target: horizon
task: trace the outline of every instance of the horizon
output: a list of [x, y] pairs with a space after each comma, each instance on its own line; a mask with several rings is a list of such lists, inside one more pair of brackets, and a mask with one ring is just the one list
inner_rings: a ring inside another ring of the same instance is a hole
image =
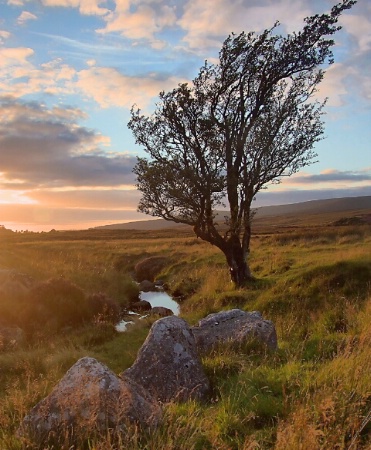
[[[166, 220], [160, 217], [156, 217], [139, 213], [141, 217], [136, 219], [129, 220], [125, 220], [118, 222], [110, 222], [104, 221], [100, 224], [94, 224], [90, 227], [91, 223], [85, 227], [78, 228], [74, 227], [67, 227], [62, 229], [54, 228], [46, 228], [41, 225], [35, 227], [34, 225], [29, 228], [26, 227], [21, 229], [15, 228], [19, 225], [15, 223], [0, 223], [0, 227], [3, 227], [7, 230], [15, 232], [29, 232], [36, 233], [56, 231], [62, 232], [67, 231], [83, 231], [108, 226], [127, 224], [131, 223]], [[311, 200], [299, 201], [290, 203], [268, 204], [270, 205], [255, 206], [251, 209], [256, 210], [264, 208], [276, 207], [278, 208], [298, 204], [305, 204], [313, 202], [319, 202], [323, 201], [325, 202], [333, 200], [342, 200], [352, 198], [360, 198], [371, 197], [371, 195], [362, 195], [360, 196], [338, 197]], [[228, 211], [228, 209], [219, 209], [215, 211]], [[370, 209], [371, 207], [371, 200], [370, 202]]]
[[[113, 223], [125, 223], [152, 218], [136, 211], [140, 195], [136, 188], [132, 169], [138, 156], [144, 155], [126, 126], [130, 116], [130, 109], [135, 103], [147, 113], [152, 112], [160, 91], [167, 91], [194, 78], [205, 59], [214, 62], [224, 40], [231, 32], [252, 31], [261, 32], [279, 20], [282, 34], [302, 29], [304, 17], [328, 11], [335, 2], [326, 0], [294, 2], [283, 0], [240, 1], [169, 0], [149, 3], [145, 0], [130, 0], [126, 2], [98, 0], [39, 0], [7, 0], [2, 2], [2, 17], [0, 21], [0, 223], [12, 230], [47, 231], [54, 229], [85, 229]], [[368, 75], [371, 71], [371, 3], [359, 2], [341, 16], [339, 23], [343, 28], [335, 36], [334, 56], [336, 61], [327, 71], [317, 96], [319, 100], [329, 97], [325, 119], [325, 139], [317, 143], [314, 150], [318, 155], [317, 162], [259, 193], [252, 207], [282, 205], [314, 200], [371, 195], [371, 86]]]

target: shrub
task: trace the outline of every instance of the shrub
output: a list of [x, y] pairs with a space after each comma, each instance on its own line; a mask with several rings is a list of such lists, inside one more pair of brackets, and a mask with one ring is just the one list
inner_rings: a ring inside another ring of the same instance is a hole
[[109, 321], [114, 322], [119, 320], [120, 314], [120, 308], [117, 302], [103, 293], [95, 293], [87, 296], [87, 301], [90, 309], [94, 317], [97, 322], [102, 322]]
[[87, 299], [83, 290], [71, 282], [64, 279], [52, 279], [45, 282], [40, 282], [31, 289], [28, 296], [28, 300], [25, 304], [20, 320], [25, 330], [32, 331], [40, 328], [40, 326], [57, 331], [63, 327], [78, 325], [91, 318], [95, 314], [89, 307]]

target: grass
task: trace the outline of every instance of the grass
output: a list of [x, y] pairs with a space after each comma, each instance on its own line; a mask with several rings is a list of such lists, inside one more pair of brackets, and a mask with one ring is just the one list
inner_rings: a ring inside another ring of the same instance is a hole
[[[166, 256], [169, 260], [156, 277], [165, 281], [169, 290], [180, 297], [182, 315], [191, 325], [208, 313], [235, 307], [261, 311], [264, 317], [275, 322], [280, 349], [273, 354], [257, 347], [236, 348], [226, 347], [202, 358], [203, 365], [212, 385], [212, 396], [207, 404], [193, 402], [166, 405], [163, 425], [151, 433], [133, 428], [126, 435], [100, 434], [88, 429], [73, 445], [67, 439], [64, 448], [96, 450], [131, 449], [214, 449], [229, 450], [274, 449], [278, 450], [321, 449], [368, 450], [371, 446], [371, 380], [368, 369], [371, 365], [371, 236], [370, 227], [353, 227], [324, 227], [283, 230], [254, 236], [250, 263], [257, 280], [251, 285], [236, 290], [230, 282], [222, 254], [208, 244], [183, 234], [159, 232], [143, 235], [132, 232], [77, 233], [27, 234], [0, 241], [0, 267], [12, 268], [25, 272], [41, 282], [61, 275], [89, 295], [99, 292], [124, 302], [134, 295], [130, 277], [136, 263], [149, 256]], [[51, 335], [41, 333], [16, 347], [0, 350], [0, 449], [15, 450], [35, 447], [20, 438], [16, 432], [23, 417], [35, 403], [46, 395], [74, 362], [82, 356], [94, 356], [117, 374], [130, 367], [151, 326], [151, 321], [143, 321], [121, 335], [109, 323], [87, 324], [61, 330]]]

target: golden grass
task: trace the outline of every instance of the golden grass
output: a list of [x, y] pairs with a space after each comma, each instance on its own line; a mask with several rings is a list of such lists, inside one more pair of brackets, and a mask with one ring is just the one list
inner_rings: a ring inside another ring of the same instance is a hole
[[[135, 428], [125, 435], [97, 434], [92, 429], [65, 448], [76, 450], [153, 449], [182, 450], [221, 449], [225, 450], [278, 449], [368, 450], [371, 446], [371, 378], [369, 374], [371, 362], [371, 235], [369, 227], [325, 227], [313, 229], [279, 230], [275, 233], [255, 235], [252, 242], [251, 265], [257, 278], [256, 283], [238, 290], [230, 283], [223, 255], [213, 246], [181, 233], [121, 233], [85, 234], [57, 236], [18, 236], [14, 242], [0, 240], [0, 267], [14, 268], [30, 274], [41, 281], [61, 274], [84, 289], [106, 292], [131, 270], [140, 259], [150, 256], [169, 256], [169, 263], [158, 276], [165, 281], [171, 290], [183, 295], [182, 314], [191, 324], [209, 312], [236, 307], [251, 310], [257, 309], [276, 324], [280, 349], [273, 355], [261, 349], [223, 349], [203, 359], [205, 369], [212, 383], [213, 393], [210, 403], [204, 404], [192, 402], [181, 405], [171, 404], [166, 407], [163, 425], [150, 434]], [[131, 365], [150, 327], [151, 321], [137, 325], [131, 332], [119, 335], [104, 325], [101, 329], [89, 326], [25, 343], [23, 347], [4, 350], [0, 353], [0, 450], [16, 450], [33, 447], [17, 437], [16, 430], [27, 411], [50, 391], [54, 384], [77, 359], [83, 356], [94, 356], [118, 373]]]

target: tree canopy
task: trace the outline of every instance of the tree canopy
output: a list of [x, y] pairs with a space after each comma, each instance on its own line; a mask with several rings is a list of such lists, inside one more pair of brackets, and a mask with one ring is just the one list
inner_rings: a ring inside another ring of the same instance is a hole
[[[142, 195], [138, 208], [142, 212], [172, 221], [192, 225], [197, 236], [217, 246], [225, 255], [230, 268], [232, 279], [239, 285], [252, 277], [247, 262], [251, 236], [252, 202], [259, 191], [310, 164], [316, 156], [313, 150], [315, 143], [322, 139], [324, 128], [322, 117], [325, 102], [316, 101], [315, 94], [324, 74], [324, 66], [333, 63], [332, 47], [334, 43], [333, 36], [341, 28], [337, 22], [341, 13], [355, 5], [356, 0], [344, 0], [334, 6], [329, 13], [308, 17], [302, 30], [285, 36], [277, 34], [279, 22], [259, 34], [253, 32], [230, 35], [223, 43], [217, 64], [205, 63], [192, 83], [182, 83], [170, 92], [160, 92], [155, 112], [148, 117], [133, 106], [129, 124], [137, 143], [143, 146], [150, 158], [139, 158], [134, 170], [137, 177], [137, 186]], [[228, 207], [228, 215], [223, 232], [218, 225], [214, 211]]]

